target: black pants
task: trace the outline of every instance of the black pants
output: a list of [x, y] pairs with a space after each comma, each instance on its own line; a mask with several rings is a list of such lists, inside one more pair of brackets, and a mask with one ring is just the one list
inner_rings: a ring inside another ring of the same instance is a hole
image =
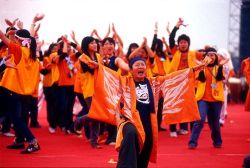
[[27, 125], [29, 125], [29, 118], [30, 120], [30, 126], [34, 126], [39, 125], [38, 120], [38, 99], [37, 97], [33, 97], [29, 95], [24, 95], [23, 97], [22, 95], [22, 100], [23, 104], [22, 109], [22, 115], [24, 120]]
[[158, 125], [158, 129], [161, 128], [162, 118], [163, 106], [164, 98], [162, 96], [159, 98], [158, 107], [157, 117]]
[[24, 142], [25, 138], [28, 142], [32, 142], [35, 138], [31, 131], [23, 119], [21, 112], [24, 105], [22, 99], [22, 95], [17, 94], [6, 89], [5, 90], [6, 94], [7, 92], [6, 102], [7, 100], [7, 107], [8, 113], [10, 113], [12, 123], [13, 122], [15, 133], [16, 138], [15, 141], [19, 143]]
[[139, 150], [139, 145], [137, 131], [134, 125], [130, 123], [127, 123], [123, 128], [123, 139], [119, 153], [119, 159], [117, 164], [117, 168], [147, 168], [152, 150], [152, 136], [146, 137], [145, 142], [143, 148], [141, 152]]
[[71, 127], [73, 123], [73, 108], [75, 100], [74, 86], [72, 85], [70, 86], [59, 86], [58, 91], [59, 91], [58, 96], [59, 94], [58, 100], [57, 109], [60, 116], [60, 121], [59, 125], [61, 128], [65, 128], [66, 130], [70, 130]]
[[49, 124], [50, 127], [55, 128], [59, 125], [60, 121], [59, 120], [60, 116], [59, 111], [57, 106], [58, 104], [58, 86], [57, 84], [53, 84], [51, 87], [43, 87], [43, 89], [45, 97], [46, 102], [47, 116], [47, 120]]
[[5, 92], [3, 87], [0, 87], [0, 116], [2, 123], [2, 132], [5, 133], [10, 131], [11, 125], [11, 117], [9, 112], [8, 114], [7, 107], [7, 98], [8, 94]]

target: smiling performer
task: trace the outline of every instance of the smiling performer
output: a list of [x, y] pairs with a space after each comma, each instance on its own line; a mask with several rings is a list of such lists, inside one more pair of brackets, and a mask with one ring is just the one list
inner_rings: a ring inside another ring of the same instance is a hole
[[213, 142], [213, 146], [216, 148], [221, 148], [222, 144], [222, 140], [219, 119], [220, 121], [220, 115], [222, 106], [224, 99], [224, 93], [223, 82], [224, 78], [223, 73], [223, 67], [218, 60], [217, 51], [213, 48], [206, 48], [206, 55], [212, 59], [212, 60], [204, 70], [200, 71], [197, 79], [198, 81], [197, 89], [196, 93], [196, 97], [201, 118], [201, 120], [196, 121], [193, 126], [191, 135], [189, 141], [188, 146], [191, 150], [197, 148], [198, 144], [198, 140], [207, 116], [209, 126], [211, 130], [211, 138]]
[[[147, 167], [149, 162], [150, 161], [155, 163], [157, 159], [157, 141], [158, 137], [157, 118], [156, 114], [160, 89], [162, 90], [164, 98], [164, 106], [163, 110], [168, 116], [168, 124], [172, 123], [193, 121], [199, 119], [198, 109], [194, 94], [194, 73], [192, 69], [187, 69], [172, 73], [165, 76], [146, 78], [146, 64], [144, 59], [140, 56], [136, 56], [129, 61], [130, 73], [132, 74], [128, 76], [120, 76], [114, 71], [100, 64], [98, 70], [95, 71], [95, 79], [98, 83], [96, 81], [91, 107], [88, 116], [97, 120], [100, 120], [112, 124], [117, 125], [118, 129], [116, 144], [116, 150], [119, 151], [119, 155], [117, 167]], [[195, 112], [192, 114], [183, 114], [183, 111], [190, 111]], [[120, 109], [120, 101], [123, 105], [124, 108]], [[98, 64], [90, 61], [88, 64]], [[190, 107], [197, 110], [189, 110]], [[184, 105], [188, 103], [188, 107]]]

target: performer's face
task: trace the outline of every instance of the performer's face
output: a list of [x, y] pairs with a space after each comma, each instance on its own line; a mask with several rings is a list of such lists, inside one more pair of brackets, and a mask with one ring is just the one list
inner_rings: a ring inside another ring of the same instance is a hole
[[178, 45], [179, 45], [179, 50], [182, 52], [187, 52], [189, 50], [189, 46], [188, 41], [185, 40], [181, 40]]
[[212, 53], [208, 53], [207, 56], [208, 56], [213, 60], [208, 64], [214, 64], [216, 59], [216, 54]]
[[144, 61], [143, 60], [139, 60], [135, 62], [132, 66], [131, 72], [133, 77], [135, 81], [143, 81], [146, 75], [146, 65]]
[[105, 56], [110, 56], [114, 55], [115, 47], [113, 43], [111, 43], [107, 40], [104, 44], [103, 47], [103, 51]]
[[89, 43], [88, 48], [89, 51], [96, 52], [97, 50], [97, 44], [95, 40], [93, 40], [93, 41]]

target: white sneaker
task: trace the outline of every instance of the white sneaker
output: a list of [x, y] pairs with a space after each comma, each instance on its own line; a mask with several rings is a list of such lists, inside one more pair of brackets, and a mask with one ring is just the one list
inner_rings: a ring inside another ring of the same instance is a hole
[[111, 143], [107, 144], [113, 146], [116, 145], [116, 142], [110, 142]]
[[10, 132], [7, 132], [2, 134], [8, 137], [14, 137], [16, 135]]
[[170, 132], [170, 137], [177, 137], [177, 132]]
[[54, 128], [50, 127], [49, 128], [49, 132], [52, 134], [54, 134], [56, 131]]
[[188, 134], [188, 131], [183, 129], [180, 129], [179, 133], [180, 135], [184, 135]]

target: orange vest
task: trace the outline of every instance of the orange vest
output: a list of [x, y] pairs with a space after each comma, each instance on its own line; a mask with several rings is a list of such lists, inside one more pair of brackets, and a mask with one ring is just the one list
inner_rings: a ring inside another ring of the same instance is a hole
[[[178, 49], [173, 56], [173, 59], [172, 59], [168, 73], [174, 72], [177, 71], [180, 63], [181, 55], [181, 53]], [[194, 60], [195, 58], [196, 60], [196, 51], [189, 51], [188, 54], [188, 67], [191, 68], [197, 65]]]
[[[84, 97], [85, 98], [92, 97], [94, 93], [94, 75], [89, 72], [85, 72], [83, 73], [82, 74], [82, 89]], [[88, 56], [84, 54], [82, 54], [79, 58], [79, 60], [84, 62], [91, 61], [91, 58]], [[98, 63], [100, 59], [100, 56], [101, 55], [97, 54], [97, 59]]]
[[[124, 105], [124, 110], [123, 108], [124, 113], [122, 113], [125, 117], [129, 119], [130, 120], [125, 122], [122, 119], [118, 125], [117, 139], [116, 144], [116, 149], [119, 150], [123, 138], [122, 134], [123, 126], [124, 126], [126, 122], [130, 122], [135, 125], [136, 130], [137, 128], [138, 134], [138, 138], [141, 150], [143, 146], [145, 141], [145, 134], [142, 123], [140, 119], [140, 117], [139, 113], [136, 109], [136, 99], [135, 84], [133, 79], [131, 75], [130, 77], [122, 77], [121, 80], [121, 84], [123, 89]], [[151, 118], [151, 126], [152, 130], [153, 142], [152, 152], [151, 154], [150, 161], [155, 163], [157, 158], [157, 152], [158, 134], [157, 117], [156, 113], [152, 113], [150, 114]], [[126, 116], [126, 111], [131, 111], [132, 116]]]
[[[222, 101], [223, 103], [224, 99], [224, 94], [223, 81], [217, 81], [216, 82], [215, 77], [213, 77], [212, 76], [212, 80], [211, 84], [213, 84], [217, 87], [211, 87], [210, 85], [211, 89], [212, 90], [208, 89], [213, 93], [211, 93], [213, 98], [214, 98], [215, 101]], [[197, 101], [201, 100], [203, 97], [206, 91], [209, 91], [205, 89], [207, 88], [205, 87], [210, 87], [208, 86], [206, 86], [206, 81], [204, 82], [198, 81], [197, 89], [196, 93], [196, 97]], [[216, 73], [217, 75], [218, 66], [215, 66], [212, 71], [212, 72], [214, 75], [215, 76]], [[203, 70], [205, 71], [205, 75], [212, 75], [207, 72], [209, 70], [206, 68]]]

